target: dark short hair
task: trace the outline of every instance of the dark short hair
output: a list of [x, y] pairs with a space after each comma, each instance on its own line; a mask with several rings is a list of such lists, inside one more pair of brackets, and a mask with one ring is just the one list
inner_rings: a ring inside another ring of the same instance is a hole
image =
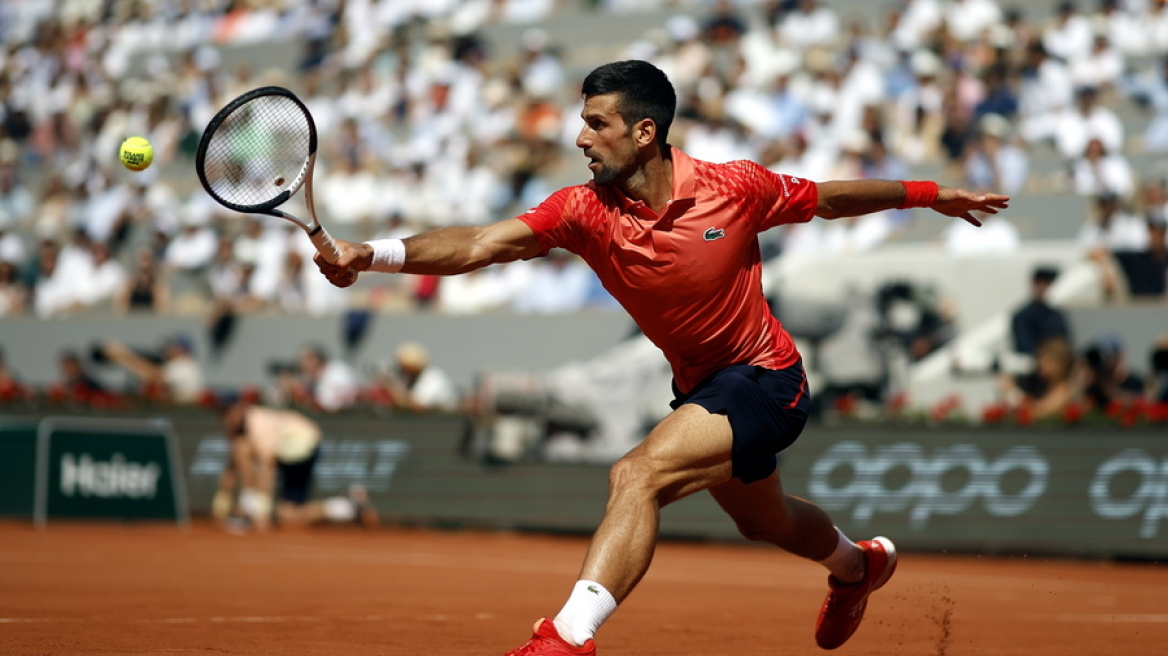
[[667, 141], [668, 133], [676, 110], [677, 100], [674, 88], [665, 73], [649, 62], [638, 60], [627, 60], [609, 63], [594, 69], [585, 79], [582, 86], [582, 95], [586, 98], [598, 95], [618, 94], [617, 109], [629, 126], [647, 118], [653, 120], [657, 127], [657, 141], [663, 147]]
[[1046, 265], [1040, 265], [1033, 270], [1032, 279], [1035, 282], [1045, 282], [1049, 283], [1054, 281], [1058, 277], [1059, 271], [1057, 267]]

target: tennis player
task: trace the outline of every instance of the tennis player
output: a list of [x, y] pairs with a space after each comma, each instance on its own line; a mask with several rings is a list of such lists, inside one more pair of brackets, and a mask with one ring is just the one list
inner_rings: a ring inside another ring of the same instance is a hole
[[827, 650], [842, 646], [859, 627], [870, 594], [888, 581], [898, 562], [893, 543], [883, 536], [856, 543], [839, 531], [825, 512], [806, 500], [782, 493], [775, 455], [797, 440], [807, 420], [809, 395], [799, 352], [763, 298], [758, 233], [778, 225], [853, 216], [895, 208], [924, 207], [980, 225], [971, 212], [994, 213], [1007, 206], [1008, 197], [937, 186], [934, 182], [868, 180], [819, 182], [774, 173], [749, 160], [715, 164], [695, 160], [666, 142], [676, 105], [675, 91], [663, 72], [642, 60], [606, 64], [589, 73], [582, 86], [584, 125], [575, 142], [589, 160], [592, 182], [559, 190], [522, 216], [483, 227], [448, 227], [404, 239], [340, 244], [341, 257], [333, 267], [317, 257], [318, 268], [337, 286], [351, 285], [360, 270], [454, 275], [496, 263], [543, 256], [558, 246], [582, 257], [671, 363], [676, 397], [672, 412], [611, 469], [609, 499], [574, 588], [557, 616], [537, 621], [532, 639], [507, 654], [595, 655], [593, 635], [647, 572], [657, 540], [661, 507], [707, 489], [747, 539], [770, 543], [823, 565], [828, 571], [828, 593], [815, 628], [816, 643]]

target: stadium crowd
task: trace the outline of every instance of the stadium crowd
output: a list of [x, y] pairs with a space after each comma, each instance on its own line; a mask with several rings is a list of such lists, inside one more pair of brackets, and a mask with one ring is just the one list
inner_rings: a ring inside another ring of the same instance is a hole
[[[514, 264], [460, 279], [401, 278], [362, 285], [349, 294], [331, 288], [305, 267], [309, 243], [280, 222], [227, 216], [193, 185], [190, 160], [204, 124], [231, 96], [267, 82], [289, 86], [304, 97], [321, 129], [323, 150], [315, 184], [321, 214], [342, 235], [366, 238], [455, 223], [485, 223], [531, 207], [562, 182], [578, 182], [570, 154], [577, 124], [571, 53], [537, 25], [570, 3], [551, 0], [343, 1], [227, 0], [46, 0], [4, 4], [0, 16], [0, 316], [58, 317], [89, 308], [151, 312], [270, 311], [327, 315], [358, 304], [379, 310], [566, 312], [614, 305], [589, 271], [571, 256]], [[1161, 0], [1055, 1], [1043, 9], [1013, 7], [994, 0], [908, 0], [889, 8], [879, 24], [836, 9], [826, 0], [727, 1], [612, 0], [586, 3], [595, 12], [658, 10], [662, 24], [612, 56], [651, 59], [670, 75], [682, 98], [674, 141], [700, 160], [754, 159], [783, 172], [812, 178], [903, 177], [923, 166], [944, 180], [1017, 194], [1037, 189], [1090, 196], [1100, 210], [1080, 218], [1085, 253], [1136, 252], [1114, 268], [1116, 276], [1140, 276], [1131, 286], [1138, 295], [1164, 297], [1164, 230], [1166, 170], [1134, 170], [1128, 155], [1168, 151], [1168, 6]], [[835, 253], [871, 249], [893, 238], [911, 219], [901, 211], [848, 221], [792, 227], [775, 237], [771, 252]], [[981, 231], [949, 230], [944, 247], [963, 252], [1011, 252], [1022, 239], [1005, 215]], [[130, 133], [146, 136], [155, 144], [157, 165], [141, 174], [122, 171], [111, 154]], [[527, 25], [515, 56], [494, 55], [482, 28], [498, 22]], [[247, 57], [228, 68], [223, 53], [251, 46], [282, 48], [288, 61], [256, 71]], [[1033, 157], [1058, 159], [1053, 175], [1029, 174]], [[1140, 134], [1118, 115], [1121, 106], [1142, 108]]]

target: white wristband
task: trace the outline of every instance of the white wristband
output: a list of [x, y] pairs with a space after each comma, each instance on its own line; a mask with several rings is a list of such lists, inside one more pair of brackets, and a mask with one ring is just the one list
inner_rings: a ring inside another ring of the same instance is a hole
[[372, 247], [373, 251], [372, 261], [369, 270], [379, 272], [396, 273], [402, 269], [406, 259], [406, 253], [404, 242], [399, 239], [381, 239], [364, 242]]

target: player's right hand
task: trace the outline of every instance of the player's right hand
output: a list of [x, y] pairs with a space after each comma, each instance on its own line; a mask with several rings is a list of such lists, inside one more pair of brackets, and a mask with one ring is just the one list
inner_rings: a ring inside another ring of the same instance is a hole
[[338, 239], [336, 242], [340, 255], [335, 263], [330, 263], [319, 253], [314, 254], [313, 261], [325, 277], [334, 285], [342, 288], [350, 286], [356, 282], [359, 272], [367, 270], [371, 265], [373, 252], [371, 247], [367, 244], [350, 242]]

